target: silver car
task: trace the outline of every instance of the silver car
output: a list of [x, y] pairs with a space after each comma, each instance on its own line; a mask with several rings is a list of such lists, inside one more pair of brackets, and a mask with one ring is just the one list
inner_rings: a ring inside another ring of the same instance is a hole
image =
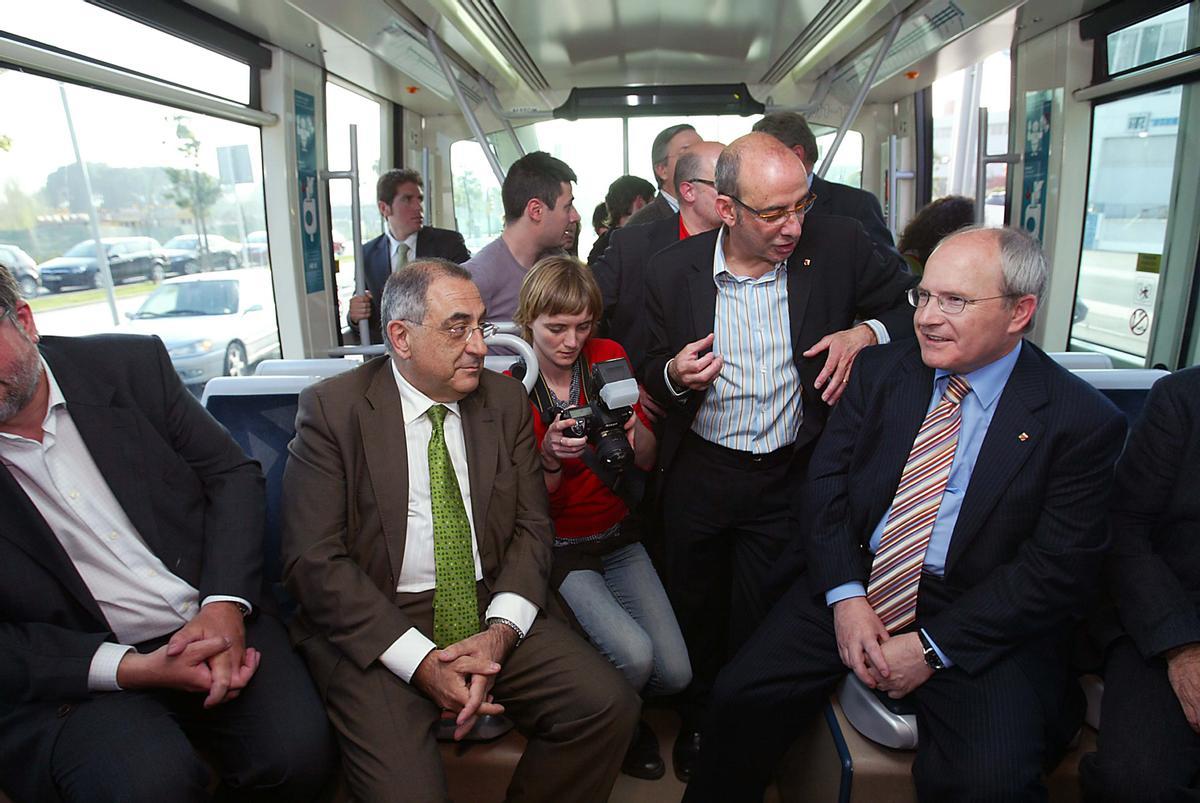
[[252, 366], [264, 358], [278, 356], [280, 351], [270, 270], [263, 268], [249, 268], [219, 273], [206, 273], [168, 279], [148, 296], [136, 312], [127, 313], [130, 322], [121, 329], [127, 332], [158, 335], [167, 347], [172, 363], [185, 385], [197, 392], [213, 377], [252, 374]]

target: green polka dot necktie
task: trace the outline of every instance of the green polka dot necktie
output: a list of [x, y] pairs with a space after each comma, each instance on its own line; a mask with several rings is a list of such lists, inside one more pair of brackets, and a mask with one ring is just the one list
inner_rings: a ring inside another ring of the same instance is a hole
[[434, 538], [435, 580], [434, 607], [434, 640], [441, 649], [479, 632], [478, 608], [470, 525], [444, 436], [444, 421], [449, 409], [439, 403], [426, 411], [433, 428], [428, 447], [428, 456]]

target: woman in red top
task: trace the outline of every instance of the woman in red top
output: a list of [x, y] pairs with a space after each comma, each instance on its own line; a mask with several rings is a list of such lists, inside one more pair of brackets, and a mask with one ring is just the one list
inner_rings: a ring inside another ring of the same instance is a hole
[[[634, 468], [649, 471], [655, 462], [656, 440], [638, 403], [623, 428], [633, 452], [633, 466], [612, 473], [597, 459], [588, 437], [572, 437], [573, 420], [562, 416], [560, 412], [586, 404], [592, 365], [610, 359], [627, 359], [624, 349], [614, 341], [591, 337], [602, 310], [601, 294], [589, 269], [577, 259], [556, 255], [539, 261], [523, 279], [515, 318], [537, 355], [540, 377], [530, 396], [555, 531], [554, 574], [560, 592], [590, 639], [644, 696], [673, 694], [683, 690], [691, 680], [691, 668], [683, 638], [662, 585], [641, 542], [638, 524], [623, 496], [633, 499], [629, 486], [637, 486]], [[636, 777], [659, 778], [664, 772], [656, 738], [643, 721], [627, 757], [623, 770]]]

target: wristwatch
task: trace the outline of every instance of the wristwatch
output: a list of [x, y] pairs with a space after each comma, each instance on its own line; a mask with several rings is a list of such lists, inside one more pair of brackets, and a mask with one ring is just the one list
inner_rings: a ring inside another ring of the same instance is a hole
[[945, 668], [945, 666], [931, 642], [922, 630], [917, 631], [922, 646], [924, 659], [927, 665], [936, 672]]
[[517, 624], [506, 618], [495, 616], [485, 619], [485, 625], [489, 627], [495, 624], [501, 624], [511, 629], [516, 635], [517, 639], [513, 647], [519, 646], [525, 637], [525, 634]]

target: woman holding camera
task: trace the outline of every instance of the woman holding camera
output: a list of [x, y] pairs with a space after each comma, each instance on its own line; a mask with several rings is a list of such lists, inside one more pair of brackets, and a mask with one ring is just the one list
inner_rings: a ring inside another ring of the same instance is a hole
[[[555, 530], [553, 580], [588, 637], [644, 696], [676, 694], [690, 683], [691, 670], [686, 648], [665, 591], [641, 542], [637, 518], [630, 515], [640, 483], [637, 471], [653, 468], [657, 445], [639, 404], [610, 410], [602, 400], [596, 384], [621, 390], [620, 374], [632, 384], [625, 350], [615, 341], [591, 337], [602, 310], [601, 294], [589, 269], [581, 261], [564, 255], [541, 259], [523, 279], [515, 318], [537, 355], [540, 377], [529, 395]], [[643, 721], [622, 769], [634, 777], [659, 778], [665, 772], [655, 735]], [[566, 411], [583, 407], [589, 411], [577, 410], [579, 421], [566, 415]], [[605, 364], [598, 372], [593, 367], [612, 359], [623, 362]]]

